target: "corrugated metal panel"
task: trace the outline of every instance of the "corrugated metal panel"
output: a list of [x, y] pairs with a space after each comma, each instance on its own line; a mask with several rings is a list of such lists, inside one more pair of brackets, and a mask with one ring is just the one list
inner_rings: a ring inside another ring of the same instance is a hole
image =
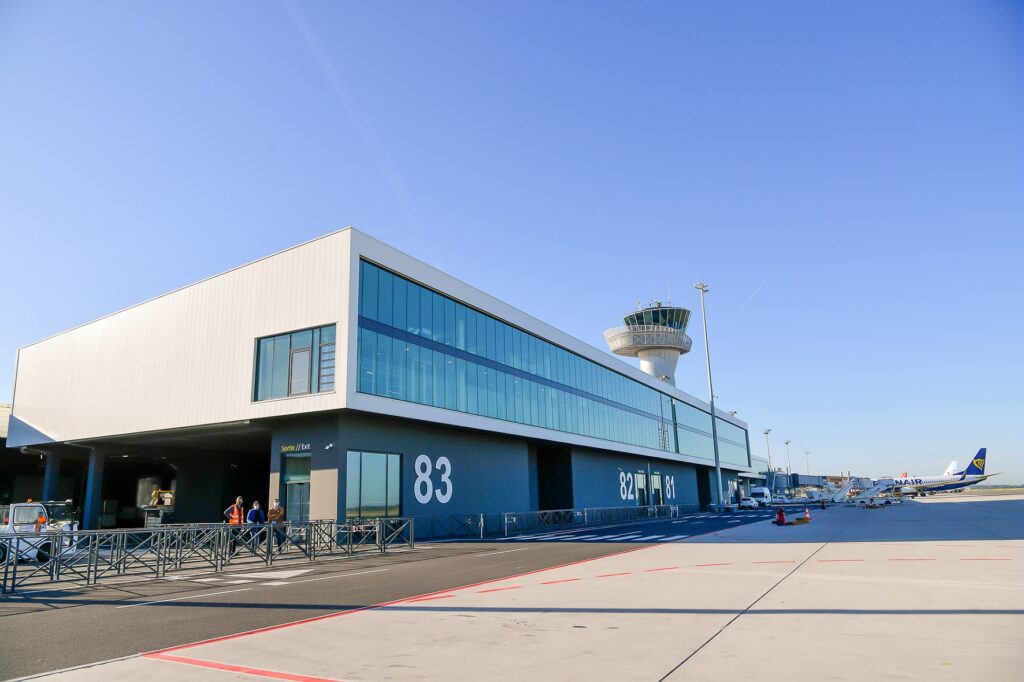
[[346, 358], [350, 232], [345, 229], [114, 314], [19, 350], [14, 415], [58, 441], [236, 421], [255, 418], [344, 407], [344, 391], [255, 403], [251, 402], [255, 338], [329, 323], [338, 323], [338, 356]]
[[0, 404], [0, 438], [6, 439], [8, 434], [8, 423], [11, 412], [11, 406], [7, 404]]

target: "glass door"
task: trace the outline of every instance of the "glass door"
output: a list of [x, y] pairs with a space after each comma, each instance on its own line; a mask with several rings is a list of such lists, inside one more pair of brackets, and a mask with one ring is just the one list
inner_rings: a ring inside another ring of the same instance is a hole
[[285, 456], [283, 463], [283, 471], [285, 520], [291, 522], [302, 523], [309, 521], [309, 507], [311, 460], [310, 456]]
[[662, 478], [661, 474], [657, 472], [653, 472], [651, 475], [651, 505], [659, 506], [663, 504], [662, 485]]
[[302, 482], [286, 483], [285, 490], [285, 519], [292, 522], [299, 523], [309, 522], [309, 497], [310, 485], [308, 481]]
[[637, 502], [638, 506], [648, 506], [649, 504], [647, 485], [647, 475], [645, 471], [641, 470], [636, 473], [635, 477]]

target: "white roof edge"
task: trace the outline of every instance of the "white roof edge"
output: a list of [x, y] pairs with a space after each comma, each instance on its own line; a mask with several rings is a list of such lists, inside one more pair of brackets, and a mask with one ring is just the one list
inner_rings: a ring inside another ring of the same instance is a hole
[[50, 335], [17, 348], [19, 351], [87, 326], [108, 318], [201, 284], [284, 253], [303, 247], [315, 242], [326, 239], [354, 228], [350, 226], [338, 229], [325, 234], [288, 247], [267, 255], [217, 273], [196, 281], [125, 307]]

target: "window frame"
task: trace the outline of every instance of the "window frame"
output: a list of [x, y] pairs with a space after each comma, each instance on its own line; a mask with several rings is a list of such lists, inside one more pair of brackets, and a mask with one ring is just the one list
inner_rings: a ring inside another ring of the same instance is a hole
[[[250, 398], [251, 404], [334, 393], [337, 391], [336, 377], [337, 363], [337, 321], [273, 334], [256, 337], [253, 344], [252, 376]], [[287, 338], [289, 344], [287, 358], [287, 376], [285, 384], [285, 395], [273, 396], [273, 374], [274, 362], [270, 364], [270, 397], [260, 398], [261, 363], [263, 359], [260, 347], [262, 342], [268, 341], [272, 358], [278, 339]], [[309, 353], [307, 388], [306, 392], [292, 393], [292, 359], [295, 352], [305, 352]], [[320, 379], [320, 356], [324, 347], [329, 345], [334, 346], [334, 380], [331, 389], [322, 390]], [[313, 333], [313, 338], [309, 347], [291, 348], [291, 336], [308, 331]], [[331, 327], [335, 328], [335, 342], [317, 342], [323, 330]]]

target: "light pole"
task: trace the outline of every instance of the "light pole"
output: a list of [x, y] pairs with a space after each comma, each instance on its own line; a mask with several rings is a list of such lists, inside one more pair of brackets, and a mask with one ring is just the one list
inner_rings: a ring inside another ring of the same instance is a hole
[[700, 281], [693, 286], [700, 291], [703, 327], [705, 342], [708, 387], [710, 399], [710, 407], [712, 419], [712, 433], [718, 496], [717, 499], [719, 506], [724, 504], [723, 496], [722, 481], [716, 423], [717, 421], [714, 402], [715, 396], [713, 389], [708, 338], [707, 321], [704, 297], [709, 289], [704, 281]]
[[806, 464], [807, 475], [810, 476], [809, 463], [809, 461], [810, 451], [804, 451]]
[[791, 465], [790, 446], [791, 440], [784, 441], [786, 446], [787, 454], [787, 475], [791, 476], [792, 471], [791, 470]]
[[774, 485], [775, 475], [771, 460], [770, 445], [768, 436], [771, 431], [770, 427], [763, 430], [766, 439], [767, 455], [768, 456], [769, 472], [771, 475], [771, 484], [770, 486], [771, 490], [774, 490]]

